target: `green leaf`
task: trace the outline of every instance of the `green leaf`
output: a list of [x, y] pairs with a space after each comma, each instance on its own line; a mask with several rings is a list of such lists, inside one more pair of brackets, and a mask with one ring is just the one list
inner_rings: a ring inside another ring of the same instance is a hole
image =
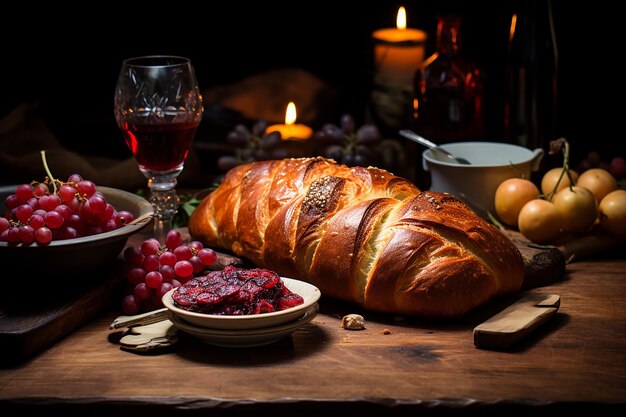
[[191, 215], [198, 205], [200, 201], [192, 195], [184, 194], [179, 196], [180, 202], [177, 212], [174, 217], [172, 222], [174, 227], [178, 228], [187, 226], [189, 219]]

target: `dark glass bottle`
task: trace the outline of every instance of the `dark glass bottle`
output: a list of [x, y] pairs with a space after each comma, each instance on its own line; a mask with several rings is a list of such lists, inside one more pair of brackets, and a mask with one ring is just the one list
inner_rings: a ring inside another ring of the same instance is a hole
[[558, 51], [550, 0], [540, 2], [525, 0], [519, 0], [516, 5], [511, 17], [506, 68], [506, 94], [504, 119], [505, 137], [506, 141], [530, 148], [547, 147], [550, 141], [556, 139], [557, 92], [558, 86]]
[[474, 63], [462, 55], [461, 46], [461, 18], [456, 16], [438, 16], [437, 29], [437, 43], [436, 52], [426, 60], [423, 66], [416, 72], [414, 81], [413, 122], [414, 129], [423, 136], [441, 143], [453, 141], [479, 139], [483, 138], [484, 131], [483, 108], [483, 84], [481, 71]]

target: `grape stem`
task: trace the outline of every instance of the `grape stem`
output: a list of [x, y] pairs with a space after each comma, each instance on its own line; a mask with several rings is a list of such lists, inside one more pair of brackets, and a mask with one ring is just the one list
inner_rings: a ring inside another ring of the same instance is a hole
[[44, 168], [53, 186], [53, 193], [56, 194], [57, 190], [56, 181], [52, 175], [47, 163], [46, 154], [45, 156], [46, 150], [42, 150], [40, 151]]
[[565, 138], [560, 138], [562, 139], [557, 140], [563, 143], [562, 150], [564, 159], [563, 160], [563, 168], [553, 190], [548, 194], [548, 201], [552, 202], [552, 199], [557, 192], [560, 183], [565, 174], [567, 176], [570, 182], [569, 186], [571, 191], [574, 182], [573, 178], [569, 169], [569, 144]]

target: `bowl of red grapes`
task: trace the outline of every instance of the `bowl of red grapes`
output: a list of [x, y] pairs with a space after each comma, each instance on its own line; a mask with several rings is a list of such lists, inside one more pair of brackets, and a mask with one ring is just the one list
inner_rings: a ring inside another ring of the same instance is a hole
[[110, 265], [123, 249], [129, 237], [143, 229], [151, 220], [153, 213], [152, 205], [141, 196], [119, 189], [101, 186], [74, 173], [66, 181], [47, 178], [41, 182], [0, 187], [0, 258], [5, 264], [14, 266], [12, 270], [35, 277], [60, 276], [69, 276], [91, 272], [95, 273]]

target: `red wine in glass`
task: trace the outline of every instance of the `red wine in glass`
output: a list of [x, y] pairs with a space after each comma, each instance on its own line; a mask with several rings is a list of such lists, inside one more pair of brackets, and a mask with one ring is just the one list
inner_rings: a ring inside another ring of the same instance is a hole
[[126, 142], [139, 165], [142, 169], [156, 171], [167, 171], [175, 169], [183, 164], [186, 158], [196, 131], [200, 121], [190, 122], [166, 123], [151, 123], [141, 120], [137, 121], [129, 120], [124, 123], [122, 130]]
[[177, 178], [182, 171], [197, 128], [202, 118], [203, 111], [202, 100], [193, 68], [189, 60], [183, 57], [154, 55], [127, 59], [123, 62], [116, 87], [114, 102], [115, 117], [128, 146], [139, 165], [140, 170], [147, 179], [150, 190], [150, 199], [155, 211], [154, 231], [158, 240], [164, 244], [166, 232], [172, 228], [172, 219], [178, 209], [179, 199], [175, 190]]

